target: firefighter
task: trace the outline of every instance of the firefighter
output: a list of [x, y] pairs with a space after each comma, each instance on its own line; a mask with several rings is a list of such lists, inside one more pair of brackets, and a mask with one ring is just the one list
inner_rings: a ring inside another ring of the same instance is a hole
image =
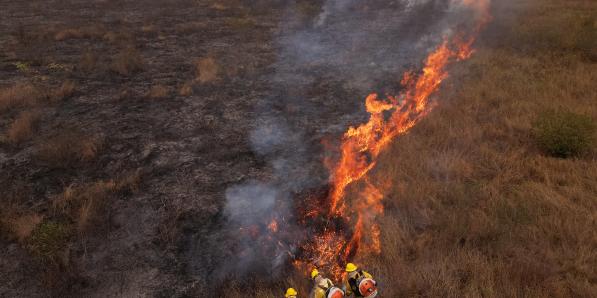
[[285, 294], [285, 298], [297, 298], [298, 292], [293, 288], [288, 288]]
[[311, 293], [310, 298], [344, 298], [344, 292], [340, 288], [336, 287], [330, 279], [322, 277], [319, 273], [317, 269], [313, 269], [311, 273], [311, 278], [314, 282], [314, 287]]
[[367, 272], [363, 270], [359, 270], [356, 265], [352, 263], [348, 263], [345, 270], [347, 274], [346, 275], [344, 283], [344, 287], [346, 294], [346, 296], [350, 296], [354, 294], [355, 297], [375, 297], [377, 294], [377, 283], [373, 280], [372, 275]]

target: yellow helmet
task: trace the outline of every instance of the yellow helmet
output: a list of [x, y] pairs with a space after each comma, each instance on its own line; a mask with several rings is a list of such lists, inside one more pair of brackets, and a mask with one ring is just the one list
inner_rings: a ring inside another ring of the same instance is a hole
[[357, 266], [356, 265], [352, 263], [348, 263], [346, 266], [346, 267], [345, 271], [348, 272], [352, 272], [357, 270]]
[[287, 298], [289, 297], [298, 295], [298, 292], [293, 288], [288, 288], [285, 294], [285, 297]]
[[319, 271], [317, 269], [313, 269], [311, 273], [311, 278], [314, 279], [318, 274], [319, 276]]

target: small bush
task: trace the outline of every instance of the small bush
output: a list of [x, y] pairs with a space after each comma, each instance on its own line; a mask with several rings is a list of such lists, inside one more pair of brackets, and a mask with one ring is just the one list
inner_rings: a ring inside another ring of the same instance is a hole
[[594, 140], [595, 125], [590, 117], [569, 112], [561, 111], [551, 111], [541, 114], [534, 124], [534, 134], [537, 142], [542, 149], [551, 155], [564, 158], [573, 156], [577, 156], [586, 152], [591, 148]]
[[43, 261], [46, 261], [52, 263], [59, 263], [68, 242], [70, 235], [70, 229], [66, 224], [50, 221], [45, 221], [40, 224], [34, 229], [29, 238], [27, 248], [33, 255], [39, 258]]
[[22, 142], [30, 138], [35, 129], [40, 118], [40, 113], [37, 111], [25, 111], [21, 112], [14, 122], [9, 126], [7, 133], [7, 138], [9, 142], [13, 144], [17, 144]]
[[140, 54], [136, 49], [130, 47], [123, 50], [113, 57], [111, 66], [111, 70], [121, 75], [126, 76], [138, 71], [142, 69], [143, 64], [143, 60]]

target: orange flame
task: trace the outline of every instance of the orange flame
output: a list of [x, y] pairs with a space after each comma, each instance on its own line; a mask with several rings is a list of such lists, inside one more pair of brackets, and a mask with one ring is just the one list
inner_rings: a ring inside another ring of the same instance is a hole
[[[341, 266], [356, 255], [357, 251], [362, 250], [373, 253], [381, 253], [380, 236], [380, 228], [375, 221], [383, 212], [384, 187], [376, 185], [369, 180], [367, 173], [376, 166], [378, 156], [394, 138], [407, 132], [435, 107], [432, 97], [438, 90], [442, 82], [448, 77], [447, 66], [454, 61], [468, 59], [473, 53], [472, 46], [482, 27], [490, 20], [489, 11], [489, 0], [455, 0], [461, 4], [471, 8], [478, 12], [477, 24], [468, 34], [457, 34], [444, 40], [426, 59], [421, 73], [417, 76], [410, 72], [405, 73], [401, 82], [405, 90], [398, 96], [380, 100], [375, 92], [365, 99], [365, 107], [370, 116], [369, 121], [356, 127], [350, 127], [344, 135], [341, 143], [339, 160], [335, 163], [325, 163], [330, 167], [331, 177], [331, 190], [328, 198], [330, 205], [328, 219], [341, 218], [347, 223], [352, 223], [351, 232], [348, 236], [339, 234], [336, 229], [327, 229], [303, 248], [313, 257], [307, 261], [310, 267], [316, 266], [325, 267], [334, 278], [339, 278], [343, 272]], [[363, 189], [352, 199], [347, 199], [348, 187]]]

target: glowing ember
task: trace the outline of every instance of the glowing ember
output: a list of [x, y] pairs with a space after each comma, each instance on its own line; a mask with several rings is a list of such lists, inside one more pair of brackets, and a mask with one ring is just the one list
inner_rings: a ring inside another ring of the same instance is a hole
[[[382, 203], [384, 188], [371, 182], [366, 174], [376, 165], [378, 156], [394, 138], [405, 133], [431, 111], [434, 105], [430, 97], [437, 92], [441, 84], [448, 76], [446, 67], [453, 62], [469, 58], [473, 53], [472, 46], [478, 33], [489, 20], [489, 0], [460, 0], [456, 2], [476, 10], [479, 16], [476, 25], [470, 32], [454, 35], [450, 38], [445, 38], [439, 47], [428, 56], [420, 74], [416, 75], [411, 72], [405, 73], [401, 82], [405, 90], [398, 96], [380, 100], [376, 94], [370, 94], [365, 101], [366, 110], [370, 115], [369, 121], [357, 127], [350, 127], [343, 137], [340, 149], [340, 159], [335, 163], [326, 162], [331, 172], [331, 188], [328, 198], [327, 225], [312, 239], [302, 247], [304, 261], [295, 261], [296, 267], [317, 267], [324, 268], [336, 278], [340, 277], [343, 265], [354, 257], [359, 250], [371, 253], [381, 253], [380, 230], [375, 219], [384, 212]], [[357, 194], [347, 198], [349, 188], [362, 189]], [[309, 210], [304, 214], [320, 214], [320, 211]], [[337, 225], [339, 219], [343, 224]]]
[[274, 233], [278, 231], [278, 224], [276, 220], [274, 219], [273, 219], [268, 226], [268, 230], [269, 230]]

